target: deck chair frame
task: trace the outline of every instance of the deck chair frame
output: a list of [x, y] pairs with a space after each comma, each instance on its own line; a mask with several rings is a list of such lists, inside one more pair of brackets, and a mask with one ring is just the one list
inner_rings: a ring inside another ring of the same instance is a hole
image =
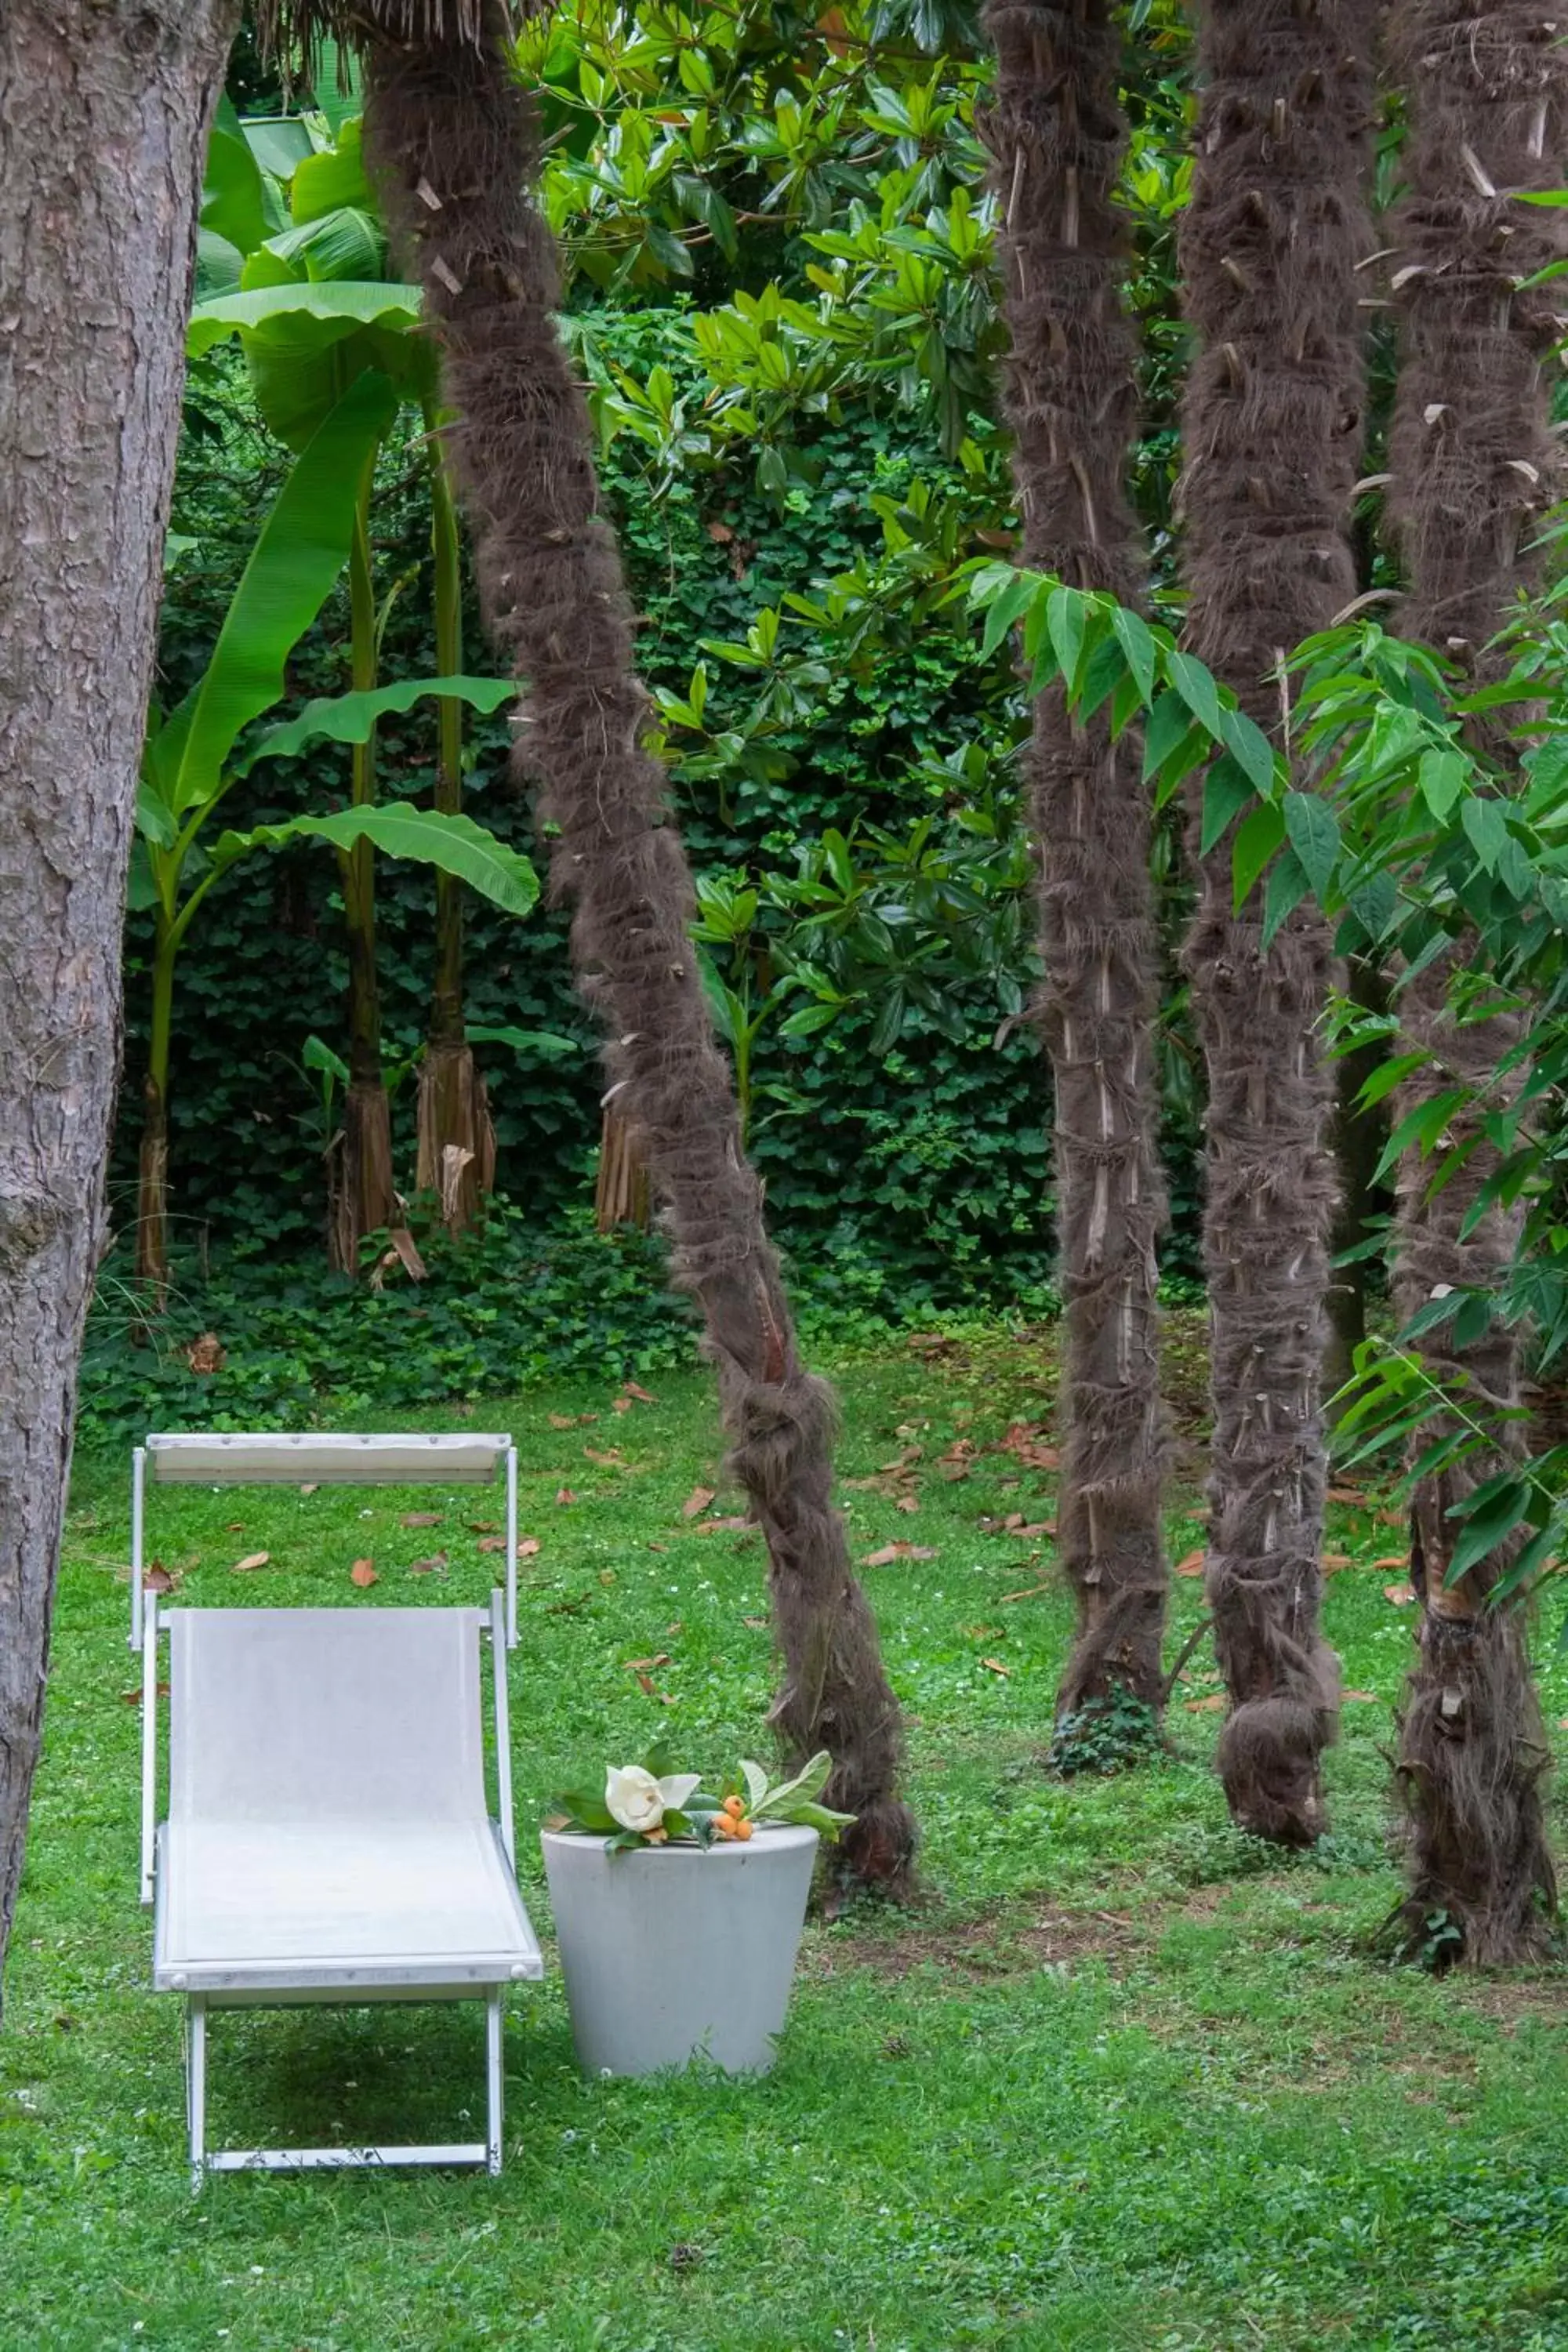
[[[185, 1992], [188, 2141], [192, 2191], [197, 2194], [211, 2172], [247, 2170], [280, 2171], [419, 2166], [483, 2165], [492, 2177], [501, 2169], [503, 2116], [502, 2026], [507, 1982], [536, 1979], [543, 1972], [537, 1958], [514, 1965], [504, 1981], [454, 1984], [437, 1971], [387, 1972], [384, 1980], [234, 1993], [191, 1990]], [[209, 2150], [206, 2146], [207, 2019], [210, 2009], [299, 2006], [308, 2002], [356, 2007], [370, 2001], [416, 2003], [462, 1998], [483, 1999], [486, 2006], [486, 2132], [483, 2141]], [[141, 1901], [151, 1907], [157, 1892], [160, 1848], [157, 1815], [159, 1754], [157, 1730], [159, 1640], [179, 1611], [160, 1612], [156, 1594], [148, 1594], [142, 1623]], [[492, 1825], [509, 1871], [515, 1874], [515, 1841], [510, 1762], [506, 1622], [503, 1593], [493, 1590], [488, 1615], [475, 1611], [491, 1644], [498, 1820]], [[170, 1989], [183, 1990], [184, 1979], [176, 1974]]]
[[517, 1453], [510, 1434], [371, 1434], [330, 1433], [153, 1433], [133, 1450], [132, 1485], [131, 1650], [141, 1651], [143, 1643], [146, 1489], [152, 1484], [220, 1485], [329, 1483], [351, 1485], [490, 1484], [499, 1474], [505, 1479], [505, 1577], [507, 1647], [517, 1646]]

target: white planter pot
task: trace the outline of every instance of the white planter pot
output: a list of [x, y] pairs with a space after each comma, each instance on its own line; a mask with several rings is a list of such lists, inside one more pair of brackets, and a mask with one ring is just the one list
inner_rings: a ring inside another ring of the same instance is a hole
[[763, 1826], [746, 1843], [609, 1853], [605, 1838], [544, 1831], [542, 1842], [576, 2049], [589, 2072], [636, 2076], [704, 2058], [729, 2073], [764, 2072], [774, 2061], [773, 2041], [784, 2021], [819, 1838], [814, 1829]]

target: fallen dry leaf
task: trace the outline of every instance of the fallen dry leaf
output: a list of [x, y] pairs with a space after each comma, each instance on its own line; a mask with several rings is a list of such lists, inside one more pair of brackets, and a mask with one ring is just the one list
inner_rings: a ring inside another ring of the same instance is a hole
[[1005, 1678], [1010, 1677], [1012, 1669], [993, 1657], [987, 1656], [980, 1660], [981, 1665], [996, 1675]]
[[486, 1518], [468, 1521], [464, 1523], [469, 1531], [479, 1534], [490, 1534], [498, 1531], [500, 1523], [494, 1520]]
[[601, 1466], [620, 1468], [625, 1461], [620, 1449], [602, 1450], [584, 1445], [583, 1452], [585, 1458]]
[[1366, 1690], [1349, 1688], [1342, 1691], [1341, 1697], [1343, 1702], [1377, 1703], [1377, 1695]]
[[548, 1415], [549, 1425], [557, 1430], [565, 1430], [577, 1425], [577, 1416], [561, 1414], [552, 1412]]
[[536, 1557], [542, 1549], [542, 1539], [531, 1537], [521, 1538], [516, 1546], [516, 1555], [519, 1559]]
[[575, 1503], [578, 1499], [574, 1492], [569, 1486], [563, 1486], [558, 1489], [554, 1499], [558, 1506], [570, 1506]]
[[919, 1499], [914, 1494], [906, 1494], [897, 1499], [895, 1507], [904, 1513], [915, 1513], [919, 1508]]
[[1564, 1717], [1557, 1719], [1556, 1727], [1560, 1729], [1568, 1729], [1568, 1717]]
[[478, 1542], [477, 1549], [482, 1555], [504, 1552], [506, 1548], [504, 1537], [497, 1535], [483, 1538]]
[[1362, 1490], [1343, 1486], [1337, 1486], [1327, 1488], [1327, 1499], [1331, 1502], [1351, 1507], [1365, 1507], [1368, 1498]]
[[[124, 1702], [129, 1705], [140, 1704], [142, 1697], [142, 1688], [138, 1687], [121, 1692], [121, 1696]], [[171, 1696], [171, 1687], [169, 1684], [161, 1682], [155, 1685], [155, 1694], [157, 1697], [167, 1697]]]
[[1045, 1592], [1050, 1589], [1047, 1583], [1040, 1582], [1026, 1588], [1023, 1588], [1010, 1592], [1000, 1597], [1000, 1603], [1005, 1604], [1016, 1602]]
[[366, 1589], [380, 1580], [370, 1558], [354, 1560], [350, 1571], [350, 1579], [353, 1584], [361, 1589]]
[[867, 1566], [879, 1566], [907, 1559], [931, 1559], [938, 1556], [934, 1548], [900, 1540], [889, 1543], [864, 1557], [859, 1564]]
[[230, 1573], [240, 1573], [258, 1570], [268, 1564], [270, 1557], [268, 1551], [259, 1551], [247, 1555], [233, 1564]]
[[1406, 1570], [1410, 1564], [1408, 1555], [1402, 1553], [1378, 1558], [1368, 1564], [1373, 1570]]
[[612, 1401], [612, 1410], [616, 1413], [626, 1413], [631, 1410], [633, 1402], [629, 1396], [620, 1395]]
[[744, 1516], [715, 1517], [701, 1522], [693, 1529], [698, 1535], [706, 1536], [721, 1531], [747, 1528], [750, 1523]]
[[648, 1540], [645, 1548], [657, 1553], [668, 1555], [668, 1546], [653, 1540]]
[[1187, 1712], [1214, 1712], [1223, 1710], [1227, 1705], [1226, 1695], [1222, 1692], [1183, 1702]]
[[647, 1672], [670, 1662], [669, 1654], [660, 1653], [643, 1658], [623, 1661], [623, 1669], [635, 1672]]
[[623, 1392], [626, 1396], [645, 1404], [653, 1405], [657, 1403], [658, 1399], [636, 1381], [627, 1380], [624, 1384]]
[[610, 1587], [617, 1581], [616, 1571], [607, 1569], [599, 1571], [598, 1580], [602, 1586]]
[[1202, 1549], [1191, 1551], [1176, 1563], [1173, 1573], [1183, 1577], [1197, 1577], [1203, 1574], [1206, 1556]]
[[300, 1485], [299, 1491], [300, 1495], [307, 1496], [319, 1491], [320, 1482], [310, 1482]]
[[697, 1518], [715, 1499], [716, 1490], [699, 1485], [692, 1491], [681, 1507], [681, 1517], [687, 1519]]
[[226, 1523], [227, 1532], [242, 1532], [244, 1522], [235, 1522]]
[[1407, 1606], [1415, 1600], [1415, 1587], [1408, 1582], [1397, 1582], [1387, 1585], [1384, 1588], [1384, 1598], [1396, 1607]]
[[416, 1511], [402, 1514], [400, 1524], [406, 1528], [438, 1526], [442, 1520], [443, 1513]]
[[150, 1568], [144, 1571], [142, 1582], [144, 1591], [159, 1594], [166, 1594], [178, 1589], [178, 1579], [158, 1560], [154, 1559]]
[[759, 1631], [770, 1631], [768, 1619], [747, 1616], [742, 1622], [747, 1630]]
[[1408, 1523], [1406, 1516], [1393, 1511], [1380, 1511], [1375, 1516], [1375, 1523], [1382, 1526], [1403, 1529]]
[[447, 1554], [443, 1550], [427, 1557], [416, 1559], [410, 1563], [408, 1572], [412, 1575], [421, 1575], [432, 1573], [444, 1573], [447, 1564]]
[[1325, 1574], [1331, 1574], [1350, 1568], [1352, 1564], [1352, 1556], [1341, 1553], [1325, 1553], [1321, 1557], [1321, 1565]]
[[957, 1460], [944, 1460], [938, 1465], [940, 1475], [946, 1483], [956, 1483], [967, 1480], [972, 1473], [968, 1462]]

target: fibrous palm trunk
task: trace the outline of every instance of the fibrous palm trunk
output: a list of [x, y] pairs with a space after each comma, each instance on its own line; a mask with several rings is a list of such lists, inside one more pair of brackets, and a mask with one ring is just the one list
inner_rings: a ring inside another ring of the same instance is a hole
[[[1391, 440], [1391, 511], [1405, 554], [1409, 588], [1401, 625], [1484, 684], [1488, 642], [1535, 568], [1528, 552], [1536, 517], [1560, 490], [1545, 362], [1562, 331], [1551, 288], [1521, 283], [1563, 252], [1561, 214], [1512, 202], [1517, 191], [1559, 187], [1568, 124], [1568, 68], [1561, 26], [1521, 0], [1409, 0], [1394, 16], [1394, 61], [1406, 89], [1408, 124], [1394, 285], [1402, 314], [1403, 364]], [[1539, 1948], [1555, 1895], [1539, 1786], [1548, 1756], [1518, 1609], [1489, 1607], [1487, 1596], [1518, 1550], [1504, 1544], [1451, 1585], [1447, 1580], [1462, 1522], [1448, 1513], [1516, 1454], [1517, 1430], [1500, 1418], [1494, 1454], [1470, 1456], [1420, 1482], [1412, 1512], [1412, 1577], [1421, 1600], [1417, 1654], [1401, 1721], [1397, 1771], [1410, 1824], [1408, 1923], [1419, 1937], [1437, 1915], [1458, 1937], [1452, 1955], [1478, 1964], [1520, 1959]], [[1464, 1227], [1496, 1162], [1475, 1114], [1454, 1118], [1443, 1144], [1469, 1153], [1439, 1192], [1430, 1190], [1437, 1159], [1401, 1168], [1394, 1292], [1405, 1317], [1447, 1286], [1494, 1292], [1518, 1245], [1516, 1217], [1494, 1206], [1467, 1235]], [[1452, 1086], [1484, 1087], [1521, 1034], [1511, 1014], [1457, 1023], [1447, 1010], [1452, 956], [1423, 970], [1396, 1000], [1410, 1047], [1432, 1056], [1397, 1101], [1402, 1116]], [[1483, 1336], [1461, 1347], [1445, 1323], [1416, 1342], [1433, 1374], [1467, 1391], [1471, 1412], [1484, 1418], [1519, 1405], [1521, 1368], [1515, 1333], [1495, 1318]], [[1447, 1417], [1422, 1431], [1424, 1445], [1449, 1433]]]
[[[1285, 705], [1282, 658], [1354, 596], [1355, 573], [1347, 535], [1361, 439], [1362, 370], [1356, 265], [1366, 250], [1361, 187], [1370, 142], [1370, 0], [1208, 0], [1200, 18], [1201, 98], [1191, 199], [1180, 242], [1187, 309], [1200, 338], [1186, 397], [1184, 496], [1190, 644], [1260, 725], [1278, 736]], [[1333, 1168], [1325, 1139], [1331, 1089], [1321, 1029], [1332, 970], [1331, 933], [1314, 907], [1302, 907], [1265, 950], [1261, 893], [1234, 911], [1229, 840], [1201, 858], [1202, 778], [1191, 788], [1190, 827], [1201, 898], [1185, 956], [1208, 1073], [1205, 1249], [1210, 1299], [1214, 1417], [1207, 1589], [1231, 1706], [1217, 1759], [1233, 1819], [1248, 1831], [1289, 1843], [1311, 1843], [1324, 1827], [1319, 1759], [1336, 1721], [1339, 1669], [1319, 1634], [1325, 1460], [1321, 1382]]]
[[[1122, 1689], [1158, 1708], [1163, 1702], [1161, 1647], [1169, 1584], [1160, 1523], [1162, 1454], [1156, 1313], [1156, 1238], [1164, 1213], [1152, 1058], [1156, 1013], [1156, 931], [1149, 860], [1150, 810], [1134, 741], [1113, 743], [1104, 717], [1080, 723], [1056, 686], [1037, 698], [1027, 770], [1039, 866], [1042, 961], [1039, 1024], [1053, 1070], [1059, 1266], [1065, 1307], [1059, 1546], [1078, 1608], [1077, 1638], [1057, 1700], [1062, 1720]], [[985, 130], [1003, 215], [998, 244], [1011, 351], [1003, 366], [1027, 564], [1136, 603], [1142, 586], [1142, 550], [1122, 483], [1139, 413], [1135, 338], [1122, 302], [1128, 237], [1113, 195], [1127, 131], [1118, 102], [1119, 41], [1108, 0], [991, 0], [984, 16], [999, 68]]]
[[238, 13], [237, 0], [5, 0], [0, 11], [0, 268], [5, 321], [0, 338], [0, 1962], [4, 1962], [38, 1748], [83, 1323], [107, 1233], [102, 1184], [121, 1045], [121, 965], [125, 884], [148, 698], [184, 378], [184, 341], [205, 140]]
[[826, 1747], [836, 1759], [828, 1801], [859, 1817], [846, 1841], [846, 1864], [865, 1880], [896, 1887], [908, 1876], [913, 1822], [896, 1792], [901, 1722], [831, 1495], [831, 1397], [802, 1367], [763, 1213], [761, 1185], [741, 1150], [732, 1076], [715, 1044], [688, 928], [694, 898], [683, 850], [667, 808], [663, 771], [643, 744], [648, 703], [634, 672], [632, 620], [614, 539], [598, 515], [590, 419], [555, 330], [556, 266], [551, 233], [527, 196], [540, 157], [535, 107], [510, 75], [500, 5], [486, 7], [477, 42], [456, 28], [422, 43], [400, 37], [401, 0], [383, 0], [384, 17], [367, 5], [359, 19], [389, 26], [367, 48], [367, 133], [393, 215], [418, 265], [444, 351], [454, 473], [467, 499], [489, 625], [527, 682], [519, 759], [542, 785], [554, 891], [573, 907], [573, 950], [584, 992], [605, 1022], [610, 1080], [645, 1141], [653, 1184], [668, 1209], [678, 1278], [700, 1300], [733, 1446], [731, 1461], [767, 1539], [775, 1622], [787, 1671], [773, 1718], [792, 1751]]

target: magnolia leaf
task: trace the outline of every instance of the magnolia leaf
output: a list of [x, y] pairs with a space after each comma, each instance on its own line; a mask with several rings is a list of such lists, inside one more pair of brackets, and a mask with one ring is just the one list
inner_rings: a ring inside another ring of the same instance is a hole
[[741, 1770], [745, 1781], [748, 1803], [753, 1810], [766, 1798], [769, 1783], [767, 1772], [752, 1759], [742, 1759]]

